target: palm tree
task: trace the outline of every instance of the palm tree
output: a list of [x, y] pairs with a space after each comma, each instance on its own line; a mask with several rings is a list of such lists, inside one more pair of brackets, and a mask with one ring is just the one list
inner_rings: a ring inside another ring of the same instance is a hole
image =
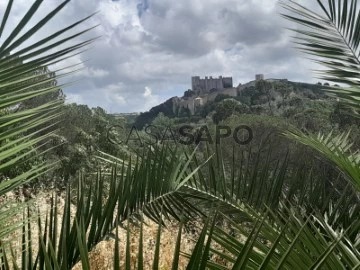
[[[167, 220], [178, 220], [182, 224], [188, 220], [194, 218], [207, 220], [192, 253], [183, 255], [189, 258], [189, 269], [226, 269], [230, 267], [277, 268], [294, 269], [296, 264], [302, 269], [312, 266], [325, 266], [329, 269], [341, 269], [344, 265], [353, 267], [360, 261], [352, 240], [348, 236], [358, 231], [359, 225], [356, 216], [350, 216], [355, 224], [342, 233], [319, 213], [313, 214], [304, 214], [300, 208], [292, 204], [281, 194], [287, 166], [286, 160], [275, 169], [271, 168], [269, 159], [263, 166], [249, 166], [245, 160], [239, 162], [244, 165], [235, 172], [228, 172], [220, 149], [208, 149], [208, 153], [203, 160], [196, 156], [197, 149], [188, 155], [186, 150], [175, 151], [169, 147], [149, 149], [135, 159], [122, 160], [101, 152], [98, 159], [108, 164], [113, 164], [112, 172], [99, 172], [95, 178], [91, 175], [82, 175], [73, 193], [68, 186], [62, 218], [58, 220], [57, 196], [53, 196], [50, 212], [46, 218], [47, 222], [44, 226], [40, 216], [38, 224], [24, 224], [23, 229], [23, 259], [19, 269], [39, 267], [69, 269], [81, 260], [83, 269], [91, 269], [88, 252], [115, 229], [114, 269], [119, 269], [121, 262], [126, 269], [130, 269], [130, 231], [129, 222], [138, 223], [142, 232], [144, 216], [159, 223], [159, 227], [154, 256], [154, 267], [158, 267], [161, 229]], [[118, 225], [124, 226], [128, 232], [127, 246], [124, 259], [119, 257], [119, 248]], [[182, 228], [180, 224], [173, 263], [173, 269], [178, 269]], [[35, 225], [42, 234], [38, 243], [38, 253], [33, 253], [34, 237], [31, 230]], [[141, 232], [139, 239], [138, 269], [143, 269], [143, 237]], [[210, 255], [222, 258], [222, 264], [208, 260]], [[229, 223], [231, 230], [215, 224]], [[71, 214], [71, 205], [76, 205], [76, 213]], [[13, 251], [4, 261], [12, 261]], [[257, 155], [254, 160], [262, 160]], [[337, 258], [346, 255], [341, 261]], [[246, 236], [248, 241], [241, 241]], [[28, 211], [29, 217], [34, 216]], [[218, 248], [213, 248], [215, 242]]]
[[[73, 40], [92, 29], [87, 29], [72, 33], [70, 32], [92, 16], [87, 17], [31, 44], [21, 47], [39, 31], [63, 9], [69, 1], [65, 1], [53, 10], [34, 25], [30, 27], [30, 21], [44, 1], [36, 0], [20, 21], [7, 37], [3, 36], [5, 30], [8, 26], [8, 21], [14, 2], [13, 0], [9, 0], [0, 25], [0, 38], [2, 39], [0, 47], [0, 164], [0, 197], [24, 184], [41, 176], [53, 168], [57, 164], [50, 164], [41, 158], [45, 151], [44, 146], [54, 133], [54, 127], [61, 112], [63, 101], [58, 99], [34, 106], [27, 109], [18, 110], [21, 104], [31, 99], [57, 92], [66, 85], [56, 85], [52, 82], [71, 73], [65, 69], [56, 71], [59, 76], [44, 76], [43, 72], [37, 72], [41, 70], [47, 70], [47, 66], [64, 61], [93, 41], [89, 40], [79, 42], [74, 45], [68, 45], [67, 42]], [[0, 206], [0, 241], [17, 227], [11, 221], [24, 205], [19, 206], [15, 208], [2, 202]], [[8, 170], [15, 170], [18, 174], [9, 178]], [[25, 168], [24, 163], [30, 163], [29, 168]]]
[[[346, 1], [330, 1], [326, 4], [319, 0], [317, 2], [324, 14], [317, 14], [311, 10], [291, 0], [289, 1], [281, 1], [281, 3], [286, 10], [291, 12], [283, 15], [286, 18], [304, 27], [292, 30], [299, 35], [295, 38], [295, 42], [300, 50], [312, 56], [315, 62], [322, 64], [327, 69], [317, 72], [320, 74], [320, 78], [342, 84], [344, 87], [335, 87], [330, 89], [326, 89], [329, 95], [336, 97], [343, 105], [353, 109], [354, 117], [358, 117], [360, 82], [360, 73], [359, 69], [360, 63], [360, 12], [358, 8], [358, 3], [356, 0]], [[295, 131], [286, 134], [287, 136], [296, 140], [315, 149], [327, 159], [334, 163], [340, 171], [344, 173], [355, 186], [360, 190], [360, 157], [357, 151], [352, 150], [352, 143], [348, 140], [349, 134], [344, 133], [338, 136], [320, 134], [315, 136], [308, 135]]]
[[[90, 269], [89, 251], [115, 229], [114, 269], [120, 269], [122, 261], [124, 269], [130, 269], [130, 222], [139, 223], [141, 233], [145, 216], [159, 223], [153, 264], [153, 269], [159, 269], [161, 229], [169, 219], [177, 219], [180, 223], [173, 260], [172, 269], [178, 269], [179, 255], [189, 257], [187, 269], [358, 269], [360, 265], [359, 238], [358, 234], [360, 225], [355, 212], [359, 206], [358, 201], [348, 200], [346, 192], [333, 204], [330, 199], [324, 202], [325, 211], [313, 207], [311, 200], [303, 200], [308, 194], [306, 190], [298, 190], [287, 180], [289, 167], [286, 157], [274, 165], [259, 153], [251, 159], [241, 155], [238, 160], [235, 154], [229, 159], [224, 158], [221, 147], [213, 149], [208, 146], [202, 158], [196, 150], [163, 147], [145, 149], [141, 155], [132, 155], [127, 159], [121, 159], [99, 152], [98, 160], [112, 165], [112, 170], [80, 175], [74, 192], [68, 186], [61, 222], [58, 218], [57, 194], [53, 196], [50, 210], [45, 219], [40, 215], [32, 213], [26, 205], [0, 213], [0, 223], [9, 214], [23, 213], [27, 220], [37, 219], [37, 224], [21, 221], [22, 237], [21, 262], [17, 262], [11, 245], [3, 248], [3, 269], [10, 269], [12, 264], [22, 269], [69, 269], [81, 260], [83, 269]], [[15, 113], [11, 111], [14, 106], [27, 98], [51, 91], [47, 89], [33, 91], [32, 75], [27, 75], [44, 64], [48, 65], [59, 60], [92, 41], [82, 42], [65, 50], [61, 50], [37, 62], [25, 62], [30, 51], [52, 40], [53, 35], [26, 51], [9, 55], [14, 38], [18, 35], [13, 34], [11, 40], [0, 47], [0, 65], [1, 83], [1, 93], [7, 102], [1, 106], [10, 111], [7, 118], [0, 118], [6, 129], [1, 129], [1, 136], [8, 134], [9, 141], [3, 141], [5, 146], [0, 156], [10, 160], [9, 166], [29, 155], [28, 147], [37, 147], [39, 143], [49, 138], [51, 132], [38, 138], [36, 132], [24, 138], [20, 136], [24, 130], [33, 129], [45, 123], [52, 123], [59, 113], [60, 104], [53, 110], [53, 104]], [[329, 27], [337, 22], [341, 29], [348, 27], [348, 32], [356, 36], [355, 17], [358, 13], [355, 0], [351, 2], [351, 12], [344, 11], [348, 1], [329, 1], [329, 10], [323, 8], [330, 17], [318, 15], [292, 1], [283, 4], [289, 10], [310, 20], [309, 25], [314, 29], [319, 23], [314, 18], [320, 19], [326, 27], [318, 28], [330, 32], [317, 34], [307, 31], [303, 32], [316, 40], [316, 51], [320, 49], [319, 57], [324, 55], [322, 42], [339, 42], [339, 38], [331, 37], [335, 30]], [[322, 136], [312, 137], [292, 132], [288, 136], [306, 144], [313, 138], [315, 149], [324, 147], [321, 153], [330, 157], [347, 178], [357, 183], [357, 155], [346, 155], [349, 146], [344, 135], [335, 138]], [[195, 243], [191, 254], [181, 253], [180, 246], [183, 223], [194, 218], [205, 220], [202, 231]], [[0, 190], [6, 192], [37, 176], [51, 167], [45, 163], [9, 181], [10, 185], [0, 184]], [[127, 228], [126, 250], [124, 258], [120, 258], [118, 230], [120, 224]], [[21, 36], [16, 44], [22, 43], [29, 35], [34, 33], [57, 13], [69, 1], [65, 1], [27, 35]], [[143, 269], [143, 233], [140, 234], [136, 269]], [[344, 83], [350, 74], [338, 71], [344, 66], [340, 64], [336, 73], [328, 71], [327, 76], [333, 75], [333, 79]], [[348, 209], [347, 218], [350, 222], [347, 226], [336, 222], [342, 209]], [[42, 1], [36, 1], [20, 25], [27, 23]], [[296, 181], [313, 182], [311, 176], [306, 177], [295, 170], [291, 170]], [[330, 92], [341, 96], [350, 105], [355, 105], [346, 94], [349, 89]], [[2, 25], [6, 22], [12, 4], [10, 0]], [[4, 235], [14, 227], [2, 226], [0, 230]], [[64, 33], [81, 24], [82, 20], [64, 29]], [[39, 227], [40, 237], [31, 233], [34, 226]], [[310, 199], [320, 193], [316, 187], [311, 193]], [[16, 56], [22, 61], [13, 68], [13, 62]], [[222, 264], [210, 259], [215, 256], [222, 259]], [[348, 55], [338, 56], [333, 57], [345, 61]], [[33, 251], [33, 246], [37, 241], [38, 252]], [[355, 70], [359, 65], [353, 63], [349, 66]], [[218, 224], [228, 223], [229, 230]], [[71, 213], [71, 205], [76, 207], [76, 213]], [[20, 87], [15, 82], [28, 83]], [[306, 23], [303, 17], [296, 22]], [[70, 37], [75, 38], [85, 31], [81, 32]], [[296, 21], [294, 16], [284, 15]], [[339, 19], [337, 14], [345, 14]], [[304, 38], [302, 42], [308, 42], [308, 38]], [[319, 1], [321, 7], [325, 6]]]

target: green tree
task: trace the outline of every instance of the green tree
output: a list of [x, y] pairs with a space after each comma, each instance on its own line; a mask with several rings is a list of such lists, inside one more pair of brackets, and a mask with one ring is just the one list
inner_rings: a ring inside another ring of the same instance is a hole
[[274, 84], [274, 91], [279, 92], [282, 98], [283, 102], [288, 98], [289, 98], [290, 93], [292, 92], [292, 88], [289, 85], [279, 82], [275, 83]]
[[272, 83], [265, 80], [259, 80], [261, 81], [257, 81], [255, 87], [257, 90], [258, 97], [259, 96], [264, 96], [266, 99], [269, 109], [271, 115], [273, 115], [273, 109], [271, 104], [273, 96], [272, 89], [273, 91], [273, 87]]
[[151, 124], [156, 126], [165, 128], [170, 127], [174, 125], [174, 119], [172, 119], [164, 115], [164, 113], [160, 112], [157, 116], [152, 122]]
[[230, 99], [225, 99], [218, 104], [215, 109], [215, 112], [213, 116], [213, 120], [215, 124], [217, 124], [226, 119], [235, 113], [237, 113], [244, 114], [249, 113], [249, 107], [245, 105], [238, 101], [232, 98]]

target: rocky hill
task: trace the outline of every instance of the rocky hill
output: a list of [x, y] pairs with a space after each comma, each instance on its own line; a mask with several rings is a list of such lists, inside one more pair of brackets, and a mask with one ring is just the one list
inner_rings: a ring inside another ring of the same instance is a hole
[[311, 113], [314, 106], [323, 106], [327, 111], [331, 110], [334, 105], [334, 99], [326, 96], [324, 91], [329, 85], [303, 83], [301, 82], [292, 82], [285, 79], [280, 80], [276, 79], [268, 79], [266, 80], [257, 80], [249, 82], [245, 84], [241, 84], [235, 88], [220, 89], [212, 89], [206, 93], [202, 93], [192, 90], [185, 91], [182, 97], [174, 97], [144, 113], [142, 113], [136, 118], [135, 123], [136, 127], [141, 128], [150, 123], [161, 113], [165, 116], [181, 122], [192, 122], [207, 118], [211, 118], [215, 124], [225, 119], [233, 114], [248, 114], [280, 116], [285, 118], [294, 117], [299, 117], [298, 113], [305, 112]]

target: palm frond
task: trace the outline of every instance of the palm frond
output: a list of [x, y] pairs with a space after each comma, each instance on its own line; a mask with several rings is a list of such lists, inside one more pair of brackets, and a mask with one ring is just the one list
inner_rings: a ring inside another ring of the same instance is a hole
[[299, 131], [290, 131], [284, 134], [287, 137], [293, 139], [305, 145], [309, 146], [321, 154], [325, 158], [337, 166], [340, 170], [343, 173], [347, 176], [358, 189], [360, 188], [360, 155], [358, 151], [354, 152], [351, 152], [351, 148], [352, 144], [348, 141], [349, 133], [343, 133], [334, 137], [331, 133], [326, 136], [322, 134], [314, 135], [310, 134], [308, 135], [303, 133]]
[[[212, 246], [210, 253], [218, 260], [202, 258], [195, 253], [185, 255], [191, 260], [200, 259], [199, 264], [207, 261], [206, 266], [210, 269], [323, 269], [355, 269], [360, 264], [360, 254], [352, 242], [348, 240], [343, 232], [333, 230], [324, 219], [320, 219], [312, 215], [304, 216], [293, 208], [283, 207], [275, 213], [269, 209], [265, 212], [258, 212], [250, 206], [243, 206], [243, 210], [252, 218], [251, 222], [244, 224], [237, 223], [230, 217], [220, 213], [221, 218], [231, 225], [228, 229], [218, 226], [214, 228], [207, 223], [203, 228], [202, 234], [207, 234]], [[205, 250], [205, 242], [200, 237], [196, 244], [198, 249]], [[216, 263], [220, 258], [223, 263]], [[207, 269], [206, 267], [195, 269]]]
[[[88, 267], [88, 252], [114, 230], [119, 225], [130, 220], [143, 222], [143, 215], [159, 224], [156, 243], [160, 245], [161, 229], [165, 219], [182, 221], [202, 215], [201, 211], [189, 201], [180, 195], [179, 191], [193, 176], [200, 168], [192, 170], [189, 165], [195, 152], [188, 157], [167, 148], [151, 148], [139, 158], [130, 157], [126, 163], [116, 164], [109, 173], [99, 172], [95, 177], [91, 174], [87, 176], [83, 175], [77, 180], [74, 193], [68, 185], [66, 196], [64, 210], [60, 213], [57, 204], [57, 197], [53, 196], [50, 207], [50, 213], [46, 218], [45, 225], [38, 225], [42, 234], [42, 239], [39, 243], [40, 256], [38, 261], [33, 258], [33, 264], [30, 268], [45, 267], [49, 264], [54, 265], [58, 264], [61, 269], [70, 269], [81, 260], [84, 267]], [[159, 261], [159, 247], [154, 255], [154, 269], [156, 269]], [[58, 214], [63, 214], [60, 230], [55, 230], [58, 226]], [[71, 214], [71, 204], [76, 205], [76, 213]], [[142, 259], [142, 251], [138, 255], [140, 263]], [[26, 227], [23, 231], [29, 231]], [[19, 267], [24, 268], [23, 263]]]
[[[53, 136], [53, 131], [61, 112], [63, 100], [54, 100], [28, 108], [22, 108], [21, 104], [31, 99], [41, 97], [50, 93], [56, 93], [66, 86], [53, 83], [60, 77], [71, 74], [71, 72], [58, 76], [50, 72], [48, 67], [52, 64], [65, 60], [81, 50], [87, 45], [91, 43], [93, 39], [82, 41], [74, 45], [67, 43], [81, 36], [93, 28], [82, 30], [74, 34], [71, 32], [91, 17], [86, 17], [55, 33], [31, 44], [26, 43], [32, 38], [43, 28], [68, 4], [69, 0], [64, 1], [47, 14], [41, 18], [39, 22], [33, 25], [32, 19], [44, 1], [40, 0], [35, 0], [18, 24], [14, 26], [9, 24], [9, 19], [14, 1], [9, 1], [3, 15], [0, 27], [0, 109], [4, 112], [0, 116], [0, 177], [5, 179], [0, 179], [0, 196], [16, 188], [25, 183], [37, 178], [55, 167], [55, 164], [48, 164], [40, 161], [29, 170], [21, 171], [14, 177], [8, 178], [8, 170], [18, 168], [26, 161], [36, 159], [40, 160], [41, 156], [46, 150], [42, 149], [47, 140]], [[13, 215], [9, 213], [8, 218], [0, 219], [0, 234], [2, 238], [11, 226], [11, 219]], [[0, 214], [9, 211], [4, 205], [0, 205]], [[11, 27], [9, 36], [3, 37], [4, 30]], [[11, 207], [14, 214], [16, 209]], [[57, 37], [57, 41], [53, 42]]]
[[318, 0], [316, 1], [322, 11], [321, 15], [312, 10], [292, 0], [279, 1], [285, 12], [281, 15], [285, 18], [297, 24], [300, 28], [292, 28], [291, 30], [298, 34], [294, 37], [294, 41], [300, 51], [310, 55], [315, 62], [325, 67], [325, 70], [319, 70], [318, 72], [321, 79], [322, 79], [351, 86], [346, 88], [333, 88], [325, 89], [331, 95], [337, 96], [345, 103], [359, 110], [360, 86], [360, 73], [359, 69], [360, 61], [360, 13], [357, 0], [348, 0], [326, 1]]

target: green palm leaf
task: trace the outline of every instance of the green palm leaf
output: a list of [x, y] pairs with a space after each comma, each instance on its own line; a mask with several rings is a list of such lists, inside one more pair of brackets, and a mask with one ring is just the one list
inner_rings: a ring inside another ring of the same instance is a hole
[[286, 12], [281, 15], [285, 18], [296, 23], [300, 27], [290, 29], [297, 34], [294, 38], [294, 41], [300, 51], [310, 55], [314, 61], [325, 67], [325, 70], [318, 71], [320, 78], [338, 83], [344, 84], [351, 87], [341, 88], [326, 89], [330, 95], [338, 96], [342, 102], [359, 110], [360, 92], [360, 73], [359, 69], [360, 59], [360, 13], [357, 0], [348, 0], [326, 1], [318, 0], [316, 1], [323, 13], [319, 14], [312, 10], [292, 0], [280, 1], [280, 3]]
[[[31, 22], [35, 14], [44, 2], [43, 0], [35, 0], [29, 9], [17, 25], [13, 26], [8, 24], [11, 11], [14, 1], [9, 0], [1, 21], [0, 29], [0, 109], [4, 112], [0, 116], [0, 178], [6, 178], [9, 169], [20, 168], [24, 162], [35, 158], [39, 159], [44, 152], [43, 147], [48, 139], [53, 135], [53, 131], [61, 112], [63, 100], [55, 100], [30, 108], [22, 108], [21, 104], [31, 99], [59, 91], [64, 85], [57, 85], [53, 83], [59, 78], [64, 77], [72, 73], [65, 73], [59, 76], [53, 76], [47, 66], [66, 60], [69, 57], [80, 52], [92, 40], [86, 40], [73, 45], [66, 44], [89, 31], [91, 28], [72, 33], [75, 28], [91, 17], [87, 17], [63, 29], [32, 44], [26, 43], [48, 24], [70, 1], [64, 1], [33, 26]], [[0, 196], [23, 184], [39, 177], [57, 165], [40, 162], [29, 170], [21, 172], [17, 175], [6, 180], [0, 179]], [[10, 222], [16, 210], [11, 207], [10, 211], [3, 203], [0, 207], [0, 240], [14, 227]], [[3, 37], [4, 30], [9, 27], [14, 27], [7, 37]], [[7, 212], [7, 218], [1, 214]], [[60, 38], [54, 43], [55, 38]]]
[[[304, 216], [294, 208], [284, 207], [275, 213], [270, 210], [266, 212], [259, 212], [248, 206], [242, 206], [243, 210], [251, 217], [251, 222], [246, 224], [239, 224], [230, 217], [220, 213], [220, 217], [224, 219], [231, 225], [231, 229], [226, 230], [219, 226], [213, 228], [208, 223], [204, 225], [202, 234], [206, 233], [212, 244], [216, 244], [217, 249], [211, 248], [212, 253], [224, 262], [220, 264], [206, 258], [202, 258], [195, 253], [186, 255], [191, 261], [200, 260], [197, 265], [202, 265], [205, 260], [209, 269], [335, 269], [356, 269], [360, 262], [360, 254], [353, 243], [347, 239], [343, 232], [333, 230], [324, 219], [320, 219], [312, 215]], [[204, 239], [200, 237], [196, 244], [197, 249], [205, 249]], [[205, 266], [197, 269], [207, 269]]]
[[293, 139], [305, 145], [309, 146], [315, 150], [339, 168], [357, 187], [357, 189], [360, 189], [360, 155], [358, 151], [354, 152], [351, 151], [352, 142], [351, 144], [348, 139], [350, 133], [343, 133], [334, 137], [331, 133], [326, 136], [321, 133], [317, 135], [306, 134], [299, 131], [286, 132], [285, 135], [287, 137]]

